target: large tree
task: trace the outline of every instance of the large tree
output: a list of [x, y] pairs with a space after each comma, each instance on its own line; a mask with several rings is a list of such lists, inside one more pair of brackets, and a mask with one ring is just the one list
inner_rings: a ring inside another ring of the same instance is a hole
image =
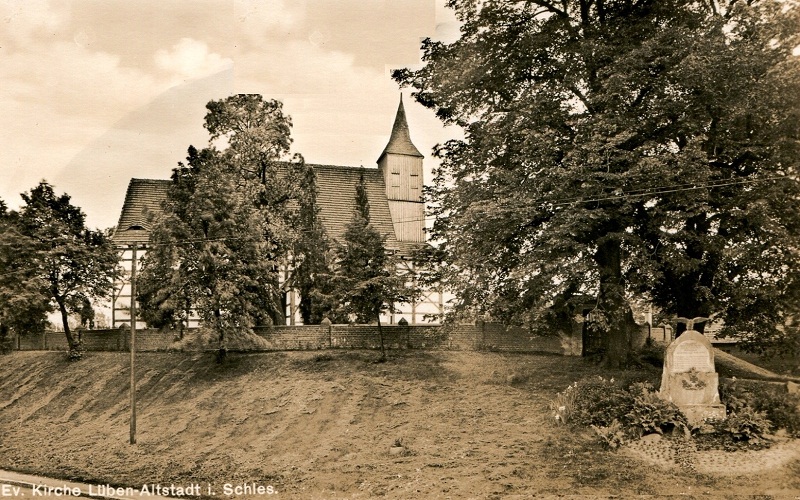
[[405, 283], [405, 279], [399, 275], [395, 256], [387, 251], [385, 244], [386, 236], [381, 234], [371, 225], [369, 205], [365, 180], [362, 172], [356, 188], [356, 209], [339, 245], [334, 295], [339, 303], [340, 312], [354, 316], [357, 322], [364, 323], [377, 322], [381, 352], [380, 360], [385, 362], [386, 356], [383, 332], [380, 317], [383, 312], [395, 312], [396, 304], [410, 302], [414, 291]]
[[44, 331], [47, 321], [47, 314], [52, 311], [45, 281], [37, 274], [38, 268], [32, 258], [35, 254], [33, 240], [22, 235], [19, 230], [18, 215], [15, 211], [8, 211], [4, 202], [0, 199], [0, 353], [10, 349], [10, 332], [21, 334]]
[[[212, 143], [220, 140], [224, 146], [219, 152], [224, 170], [240, 189], [249, 190], [253, 202], [265, 219], [263, 239], [268, 243], [268, 260], [276, 264], [272, 268], [271, 279], [278, 283], [280, 267], [287, 265], [300, 234], [297, 225], [298, 205], [302, 208], [307, 197], [301, 189], [310, 169], [299, 154], [290, 155], [292, 120], [283, 111], [283, 103], [274, 99], [265, 99], [259, 94], [239, 94], [208, 103], [204, 126], [209, 131]], [[275, 288], [270, 305], [272, 321], [278, 325], [285, 321], [285, 287]]]
[[[85, 224], [85, 216], [79, 207], [72, 205], [67, 194], [56, 196], [52, 186], [43, 181], [39, 185], [22, 195], [25, 204], [20, 210], [17, 222], [17, 228], [22, 239], [16, 240], [24, 245], [24, 264], [35, 270], [35, 274], [28, 275], [32, 286], [30, 293], [46, 292], [49, 301], [61, 315], [65, 335], [69, 346], [71, 359], [80, 358], [80, 341], [72, 333], [68, 320], [69, 314], [81, 311], [89, 300], [108, 298], [113, 290], [113, 286], [121, 271], [116, 250], [103, 232], [88, 229]], [[42, 309], [40, 304], [35, 309]]]
[[463, 127], [466, 139], [444, 143], [436, 152], [442, 161], [431, 190], [436, 218], [433, 235], [440, 240], [447, 262], [445, 280], [460, 293], [459, 310], [486, 313], [511, 321], [535, 321], [546, 316], [553, 304], [595, 297], [590, 327], [601, 332], [607, 363], [617, 365], [626, 360], [632, 323], [628, 301], [632, 294], [645, 294], [668, 314], [686, 316], [716, 314], [732, 331], [747, 331], [761, 339], [778, 335], [775, 327], [792, 308], [798, 283], [798, 139], [800, 75], [794, 49], [798, 44], [798, 8], [785, 2], [648, 0], [472, 1], [450, 0], [462, 24], [460, 39], [452, 44], [423, 41], [423, 69], [396, 71], [396, 80], [416, 88], [415, 99], [434, 110], [445, 123]]
[[255, 325], [282, 322], [285, 315], [279, 269], [285, 264], [298, 237], [293, 224], [297, 211], [300, 180], [306, 167], [299, 155], [288, 161], [291, 121], [282, 111], [281, 102], [265, 100], [259, 95], [236, 95], [208, 103], [205, 125], [211, 136], [212, 145], [200, 151], [190, 146], [186, 164], [180, 163], [174, 171], [163, 214], [154, 227], [147, 256], [144, 261], [138, 296], [142, 306], [143, 317], [157, 326], [185, 323], [190, 311], [195, 311], [217, 336], [221, 355], [225, 352], [226, 341], [234, 331], [246, 332]]
[[262, 210], [252, 202], [258, 191], [252, 185], [238, 186], [221, 156], [212, 150], [191, 151], [188, 164], [175, 169], [169, 195], [164, 207], [164, 213], [153, 229], [143, 263], [138, 296], [145, 318], [159, 326], [187, 321], [191, 309], [216, 336], [220, 361], [225, 357], [227, 342], [233, 335], [250, 332], [253, 326], [269, 323], [271, 317], [282, 314], [274, 299], [279, 292], [274, 270], [278, 264], [273, 258], [274, 244], [264, 238], [268, 223]]

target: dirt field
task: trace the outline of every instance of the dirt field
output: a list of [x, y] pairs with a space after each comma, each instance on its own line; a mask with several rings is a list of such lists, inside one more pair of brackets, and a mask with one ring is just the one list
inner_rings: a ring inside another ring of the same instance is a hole
[[224, 495], [235, 487], [272, 486], [280, 498], [506, 498], [538, 496], [679, 495], [690, 497], [730, 497], [753, 495], [800, 496], [800, 464], [798, 460], [750, 474], [716, 475], [660, 467], [624, 454], [603, 451], [588, 433], [576, 435], [557, 425], [548, 411], [548, 400], [574, 380], [598, 370], [579, 359], [550, 356], [465, 352], [391, 352], [389, 362], [375, 365], [376, 352], [321, 351], [230, 355], [226, 366], [214, 365], [211, 354], [151, 353], [138, 355], [138, 445], [128, 445], [128, 356], [120, 353], [89, 353], [81, 363], [66, 363], [61, 353], [19, 352], [0, 358], [0, 467], [93, 483], [140, 487], [144, 484], [175, 485], [199, 484], [205, 495], [210, 487], [216, 497], [261, 498], [258, 494]]

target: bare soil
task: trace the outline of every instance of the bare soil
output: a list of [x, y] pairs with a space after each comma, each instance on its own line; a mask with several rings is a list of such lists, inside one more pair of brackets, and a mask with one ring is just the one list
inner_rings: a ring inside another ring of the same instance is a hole
[[[378, 353], [353, 351], [230, 354], [224, 366], [215, 364], [213, 354], [142, 353], [137, 356], [138, 444], [129, 445], [128, 355], [121, 353], [90, 353], [80, 362], [68, 363], [61, 352], [17, 352], [0, 358], [0, 468], [101, 484], [138, 487], [152, 483], [161, 485], [199, 483], [205, 495], [210, 487], [216, 497], [261, 498], [259, 494], [224, 495], [225, 484], [273, 486], [279, 498], [491, 498], [639, 496], [736, 497], [753, 495], [800, 496], [800, 462], [795, 458], [739, 474], [718, 474], [668, 467], [625, 453], [605, 451], [589, 432], [577, 433], [556, 424], [548, 407], [550, 399], [574, 380], [601, 372], [581, 359], [542, 355], [463, 352], [392, 351], [387, 363], [375, 363]], [[659, 377], [659, 372], [603, 373], [618, 376]]]

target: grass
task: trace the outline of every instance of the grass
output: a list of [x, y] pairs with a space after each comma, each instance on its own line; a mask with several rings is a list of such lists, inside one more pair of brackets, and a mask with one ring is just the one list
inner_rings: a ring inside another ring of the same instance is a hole
[[800, 377], [800, 358], [792, 355], [761, 356], [753, 353], [749, 353], [738, 347], [733, 347], [724, 349], [729, 353], [742, 359], [780, 375], [788, 375], [794, 377]]
[[575, 380], [593, 376], [651, 379], [661, 373], [655, 368], [610, 372], [577, 358], [524, 354], [430, 351], [391, 351], [387, 363], [375, 363], [376, 351], [327, 351], [230, 354], [224, 365], [215, 364], [213, 354], [143, 353], [138, 356], [138, 445], [128, 445], [128, 357], [121, 353], [89, 353], [83, 361], [68, 364], [61, 353], [17, 352], [0, 359], [0, 468], [96, 483], [130, 486], [194, 482], [213, 487], [219, 496], [223, 483], [256, 482], [278, 488], [280, 498], [498, 498], [508, 496], [740, 495], [770, 492], [778, 485], [800, 491], [798, 465], [745, 477], [713, 477], [654, 467], [602, 449], [590, 431], [574, 431], [556, 423], [548, 408], [549, 400]]

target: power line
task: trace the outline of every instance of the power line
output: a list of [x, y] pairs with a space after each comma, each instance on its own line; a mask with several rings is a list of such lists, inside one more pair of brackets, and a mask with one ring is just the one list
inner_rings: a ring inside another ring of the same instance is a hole
[[[603, 201], [622, 200], [692, 191], [747, 184], [753, 184], [776, 180], [791, 180], [791, 178], [783, 176], [775, 176], [759, 179], [749, 179], [737, 181], [718, 181], [705, 184], [681, 184], [666, 186], [658, 186], [634, 190], [611, 196], [591, 198], [558, 198], [541, 202], [536, 205], [522, 205], [511, 208], [517, 209], [541, 206], [562, 206]], [[417, 222], [436, 219], [434, 217], [428, 217], [422, 218], [414, 217], [395, 220], [394, 222]], [[489, 212], [484, 210], [473, 210], [477, 212]]]
[[[680, 184], [664, 186], [657, 186], [624, 192], [618, 195], [592, 198], [561, 198], [540, 202], [537, 206], [563, 206], [604, 201], [622, 200], [700, 190], [705, 189], [711, 189], [736, 185], [753, 184], [776, 180], [787, 180], [791, 178], [783, 176], [775, 176], [759, 179], [746, 179], [738, 181], [720, 181], [703, 184]], [[260, 238], [228, 236], [215, 238], [187, 238], [165, 243], [141, 242], [149, 247], [185, 245], [195, 243], [207, 243], [232, 241], [253, 242], [266, 242]], [[393, 223], [399, 223], [422, 222], [437, 219], [433, 217], [411, 217], [392, 220]], [[2, 277], [21, 272], [27, 272], [34, 269], [22, 269], [0, 275]], [[536, 205], [522, 205], [514, 208], [530, 208]], [[11, 246], [11, 243], [0, 243], [0, 245]], [[483, 210], [475, 210], [479, 212], [490, 213]]]
[[[657, 190], [648, 192], [637, 193], [633, 192], [621, 195], [590, 199], [580, 199], [575, 201], [558, 203], [554, 203], [554, 206], [562, 206], [577, 203], [586, 203], [602, 201], [631, 199], [652, 196], [705, 189], [709, 189], [736, 185], [753, 184], [772, 180], [787, 179], [787, 177], [779, 176], [767, 178], [715, 183], [682, 188]], [[656, 190], [661, 188], [652, 188]]]

